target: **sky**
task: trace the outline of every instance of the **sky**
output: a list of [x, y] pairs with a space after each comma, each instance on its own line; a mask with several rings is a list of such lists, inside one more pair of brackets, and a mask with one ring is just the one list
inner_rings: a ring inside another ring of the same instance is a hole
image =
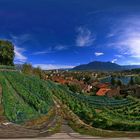
[[39, 66], [44, 69], [70, 68], [78, 65], [88, 63], [94, 61], [108, 61], [122, 65], [127, 65], [140, 64], [140, 0], [0, 0], [0, 39], [4, 39], [12, 41], [15, 47], [15, 63], [30, 63], [34, 66]]

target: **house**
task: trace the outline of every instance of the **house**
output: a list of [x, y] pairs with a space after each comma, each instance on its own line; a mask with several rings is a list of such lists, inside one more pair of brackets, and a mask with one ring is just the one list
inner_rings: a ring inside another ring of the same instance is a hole
[[92, 85], [88, 85], [83, 82], [85, 81], [78, 81], [78, 80], [73, 78], [72, 76], [70, 77], [71, 76], [67, 77], [64, 77], [61, 75], [56, 74], [52, 76], [51, 79], [52, 81], [57, 82], [61, 84], [76, 84], [77, 85], [78, 84], [81, 88], [83, 92], [90, 92], [93, 86]]
[[105, 95], [109, 97], [115, 97], [120, 96], [120, 87], [118, 87], [113, 89], [107, 88], [100, 88], [96, 94], [98, 96], [105, 96]]
[[107, 92], [111, 90], [112, 89], [106, 88], [100, 88], [96, 94], [98, 96], [104, 96], [108, 93]]
[[58, 76], [54, 76], [54, 78], [53, 76], [51, 80], [55, 82], [57, 82], [61, 84], [65, 84], [66, 82], [67, 81], [63, 78]]

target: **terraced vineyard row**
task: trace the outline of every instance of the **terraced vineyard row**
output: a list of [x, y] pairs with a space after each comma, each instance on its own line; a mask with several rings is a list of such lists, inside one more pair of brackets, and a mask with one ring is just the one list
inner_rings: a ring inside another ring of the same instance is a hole
[[15, 90], [13, 88], [8, 81], [7, 81], [2, 73], [0, 73], [0, 82], [2, 86], [3, 90], [2, 103], [3, 103], [5, 116], [7, 117], [9, 121], [19, 123], [27, 120], [38, 116], [39, 115], [37, 111], [33, 108], [28, 105], [21, 97], [19, 97]]
[[46, 86], [44, 86], [43, 82], [41, 82], [38, 78], [36, 79], [35, 77], [31, 77], [16, 73], [12, 72], [10, 73], [5, 73], [5, 76], [10, 82], [20, 95], [21, 96], [22, 96], [25, 101], [26, 101], [38, 111], [41, 113], [47, 113], [49, 109], [49, 107], [51, 104], [51, 94], [48, 93], [51, 91], [47, 91]]
[[[78, 99], [79, 100], [86, 102], [91, 105], [95, 107], [96, 108], [101, 108], [106, 107], [115, 109], [113, 108], [119, 108], [124, 106], [124, 107], [128, 105], [128, 106], [133, 104], [134, 103], [132, 99], [123, 99], [119, 100], [119, 99], [110, 98], [103, 96], [105, 97], [93, 96], [89, 96], [78, 94], [72, 92], [66, 87], [62, 85], [58, 84], [57, 87], [58, 88], [59, 88], [64, 91], [68, 94], [70, 94], [70, 96], [72, 96]], [[52, 85], [50, 85], [51, 88], [55, 87], [54, 86], [53, 82]]]
[[[94, 97], [96, 98], [92, 97], [89, 101], [89, 97], [86, 97], [82, 95], [78, 95], [69, 91], [66, 87], [64, 88], [63, 86], [59, 85], [55, 86], [55, 87], [52, 85], [49, 86], [53, 86], [54, 95], [58, 97], [63, 103], [68, 105], [72, 111], [76, 114], [83, 120], [94, 127], [98, 127], [103, 129], [120, 130], [135, 131], [139, 131], [140, 129], [140, 114], [139, 101], [135, 101], [135, 99], [131, 98], [129, 98], [121, 100], [109, 99], [108, 98], [109, 101], [105, 103], [104, 99], [104, 98], [98, 99], [100, 98]], [[106, 97], [105, 100], [107, 100], [107, 99]]]
[[3, 90], [3, 103], [6, 117], [7, 117], [10, 121], [18, 123], [23, 122], [32, 118], [34, 118], [39, 116], [42, 114], [46, 114], [53, 105], [53, 104], [50, 92], [46, 90], [45, 86], [43, 86], [42, 82], [38, 79], [31, 78], [27, 76], [20, 74], [16, 72], [1, 72], [0, 75], [0, 82], [2, 86]]

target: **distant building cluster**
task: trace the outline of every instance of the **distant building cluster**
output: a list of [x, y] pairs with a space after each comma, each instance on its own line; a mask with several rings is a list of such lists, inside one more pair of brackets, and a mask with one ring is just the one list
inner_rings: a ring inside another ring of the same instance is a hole
[[[124, 97], [128, 95], [128, 94], [132, 94], [138, 96], [140, 96], [140, 86], [135, 84], [136, 85], [131, 85], [127, 86], [119, 83], [118, 82], [115, 86], [114, 83], [108, 82], [104, 82], [104, 83], [100, 81], [100, 77], [101, 78], [108, 76], [109, 76], [107, 72], [107, 74], [92, 72], [74, 72], [76, 71], [71, 72], [67, 71], [62, 71], [54, 70], [52, 71], [48, 71], [45, 79], [48, 79], [61, 84], [66, 85], [69, 87], [72, 85], [76, 85], [75, 86], [75, 92], [78, 92], [90, 95], [99, 96], [117, 97], [124, 96]], [[76, 89], [77, 87], [78, 89], [77, 91]]]

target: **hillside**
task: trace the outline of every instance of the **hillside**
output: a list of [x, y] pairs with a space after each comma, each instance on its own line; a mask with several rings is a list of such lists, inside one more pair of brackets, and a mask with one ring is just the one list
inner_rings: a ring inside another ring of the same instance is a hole
[[6, 118], [11, 122], [18, 123], [27, 122], [25, 121], [30, 120], [39, 117], [40, 115], [47, 114], [51, 108], [52, 108], [53, 104], [51, 96], [51, 91], [50, 91], [45, 87], [45, 83], [37, 78], [35, 77], [27, 76], [18, 72], [0, 72], [0, 84], [2, 87], [2, 101]]
[[[50, 116], [50, 120], [57, 117], [60, 117], [60, 115], [69, 122], [73, 124], [72, 128], [75, 127], [74, 130], [78, 130], [83, 131], [84, 129], [84, 134], [90, 134], [86, 133], [85, 127], [81, 126], [85, 123], [86, 127], [88, 127], [88, 131], [91, 130], [90, 135], [107, 136], [113, 135], [120, 136], [124, 136], [125, 134], [131, 136], [135, 136], [140, 135], [140, 133], [134, 133], [130, 131], [140, 131], [140, 100], [130, 97], [119, 99], [105, 97], [93, 96], [89, 96], [75, 93], [70, 91], [68, 87], [57, 83], [57, 84], [51, 81], [44, 81], [34, 76], [22, 74], [22, 73], [10, 71], [2, 71], [0, 74], [0, 84], [2, 88], [2, 102], [1, 106], [3, 106], [3, 114], [8, 121], [13, 123], [22, 125], [26, 123], [35, 119], [38, 119], [43, 116], [48, 116], [51, 109], [56, 108], [56, 110], [60, 109], [59, 114], [54, 115], [54, 114]], [[79, 119], [81, 124], [77, 124], [75, 117]], [[129, 131], [127, 134], [121, 131], [119, 133], [118, 130]], [[47, 130], [47, 123], [44, 129], [43, 127], [43, 132]], [[70, 111], [66, 111], [66, 107], [68, 107]], [[39, 128], [36, 125], [35, 128]], [[95, 129], [99, 127], [101, 129]], [[113, 131], [107, 131], [111, 129]], [[67, 113], [69, 115], [66, 117]], [[74, 115], [70, 114], [73, 113]], [[39, 126], [42, 127], [42, 125]]]
[[80, 65], [73, 68], [72, 70], [85, 70], [89, 71], [87, 70], [91, 71], [89, 70], [100, 71], [116, 71], [127, 70], [136, 68], [140, 68], [140, 66], [138, 65], [127, 65], [125, 66], [119, 65], [115, 63], [107, 62], [94, 61], [92, 62], [91, 62], [87, 64]]

